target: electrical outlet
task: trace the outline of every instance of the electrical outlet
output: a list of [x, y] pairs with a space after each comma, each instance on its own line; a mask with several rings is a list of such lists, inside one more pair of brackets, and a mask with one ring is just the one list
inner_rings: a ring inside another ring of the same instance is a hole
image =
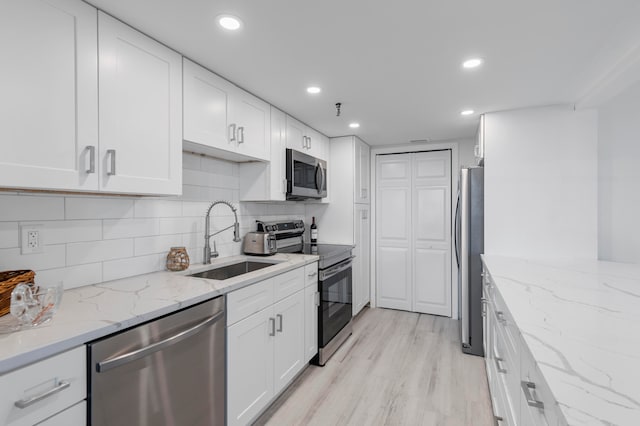
[[21, 226], [21, 254], [30, 254], [39, 253], [43, 252], [43, 225], [39, 224], [32, 224], [28, 225]]

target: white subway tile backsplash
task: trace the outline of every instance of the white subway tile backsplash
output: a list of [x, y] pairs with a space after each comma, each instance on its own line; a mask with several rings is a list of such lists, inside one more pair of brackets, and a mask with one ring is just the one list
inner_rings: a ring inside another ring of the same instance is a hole
[[[192, 264], [202, 263], [204, 240], [205, 213], [212, 202], [218, 200], [230, 201], [237, 208], [242, 238], [246, 232], [256, 229], [255, 219], [272, 220], [288, 218], [305, 218], [305, 204], [239, 203], [239, 166], [235, 163], [183, 152], [183, 193], [181, 197], [155, 198], [45, 194], [3, 193], [0, 198], [0, 269], [30, 268], [36, 270], [38, 279], [44, 282], [63, 281], [66, 289], [165, 269], [166, 255], [172, 246], [186, 246]], [[44, 254], [20, 255], [19, 225], [38, 223], [43, 225]], [[213, 237], [221, 257], [241, 254], [242, 243], [233, 242], [233, 232], [230, 228]], [[233, 213], [227, 206], [219, 205], [211, 211], [211, 233], [233, 224]]]
[[102, 221], [98, 220], [71, 220], [67, 221], [49, 221], [27, 222], [20, 222], [20, 226], [27, 226], [31, 224], [38, 224], [43, 225], [42, 234], [42, 239], [45, 245], [61, 244], [71, 242], [94, 241], [102, 239]]
[[200, 155], [183, 152], [183, 170], [201, 170], [201, 160], [202, 156]]
[[89, 264], [37, 271], [36, 272], [36, 283], [48, 283], [63, 282], [64, 288], [69, 289], [99, 283], [103, 281], [102, 276], [102, 263], [94, 263]]
[[[147, 237], [137, 238], [134, 241], [134, 255], [138, 256], [163, 253], [166, 255], [169, 251], [171, 247], [178, 246], [184, 246], [183, 241], [182, 234], [176, 234], [174, 235], [167, 235]], [[189, 233], [184, 235], [190, 235]]]
[[148, 236], [159, 235], [160, 233], [160, 219], [156, 218], [149, 218], [145, 219], [105, 219], [103, 222], [103, 237], [105, 240]]
[[52, 245], [50, 246], [44, 246], [43, 253], [36, 253], [25, 255], [21, 255], [20, 248], [0, 249], [0, 270], [9, 270], [24, 269], [41, 270], [61, 267], [65, 266], [65, 245]]
[[0, 248], [15, 248], [20, 246], [19, 237], [19, 228], [17, 222], [0, 222]]
[[133, 256], [133, 239], [119, 239], [115, 240], [106, 240], [90, 242], [74, 243], [67, 244], [67, 266], [99, 262], [115, 259], [127, 258]]
[[163, 200], [153, 199], [134, 200], [134, 216], [137, 218], [166, 217], [178, 217], [182, 215], [182, 202], [180, 201]]
[[0, 195], [0, 221], [46, 220], [59, 220], [64, 219], [64, 198], [60, 197], [42, 196], [10, 195]]
[[103, 265], [103, 280], [108, 281], [143, 274], [164, 270], [166, 266], [166, 254], [154, 254], [149, 256], [132, 257], [124, 259], [104, 262]]
[[125, 198], [103, 197], [105, 198], [93, 197], [89, 198], [73, 197], [67, 197], [65, 205], [65, 215], [66, 219], [108, 219], [129, 218], [133, 217], [134, 209], [134, 200]]
[[187, 217], [204, 217], [207, 210], [211, 203], [212, 202], [204, 201], [199, 202], [197, 201], [184, 201], [182, 205], [182, 216]]

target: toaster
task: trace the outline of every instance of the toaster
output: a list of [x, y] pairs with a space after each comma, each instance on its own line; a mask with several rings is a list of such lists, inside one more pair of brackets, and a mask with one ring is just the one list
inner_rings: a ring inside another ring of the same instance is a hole
[[274, 234], [267, 232], [249, 232], [244, 236], [243, 247], [243, 251], [245, 254], [256, 255], [272, 255], [276, 253], [276, 238]]

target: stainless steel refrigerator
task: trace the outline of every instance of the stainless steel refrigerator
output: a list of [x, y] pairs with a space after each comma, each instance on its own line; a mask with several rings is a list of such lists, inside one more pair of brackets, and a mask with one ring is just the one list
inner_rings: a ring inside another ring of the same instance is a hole
[[455, 229], [455, 251], [458, 268], [458, 288], [460, 325], [462, 349], [463, 353], [484, 356], [483, 346], [482, 295], [482, 268], [480, 256], [484, 249], [484, 169], [480, 167], [461, 168], [456, 212]]

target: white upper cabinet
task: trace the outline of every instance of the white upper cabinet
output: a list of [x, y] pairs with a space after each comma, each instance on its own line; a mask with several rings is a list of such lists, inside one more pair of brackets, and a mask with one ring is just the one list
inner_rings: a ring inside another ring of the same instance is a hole
[[230, 100], [228, 113], [231, 128], [236, 132], [234, 140], [236, 149], [239, 154], [262, 160], [268, 161], [270, 153], [270, 105], [254, 96], [236, 87]]
[[180, 55], [112, 17], [99, 12], [99, 121], [100, 153], [99, 158], [102, 168], [100, 175], [100, 190], [111, 192], [145, 194], [181, 194], [182, 156], [182, 65]]
[[184, 121], [183, 136], [184, 140], [215, 148], [226, 150], [231, 149], [227, 129], [227, 111], [230, 94], [234, 88], [232, 84], [191, 61], [184, 59], [183, 78], [184, 101], [183, 108]]
[[302, 152], [320, 159], [327, 160], [328, 156], [328, 138], [311, 128], [288, 115], [286, 117], [286, 147], [292, 149]]
[[22, 0], [0, 2], [0, 53], [4, 59], [0, 84], [0, 128], [3, 136], [0, 145], [0, 183], [1, 187], [94, 191], [98, 189], [97, 156], [98, 139], [97, 126], [98, 110], [96, 9], [80, 1], [64, 0], [53, 1]]
[[244, 162], [239, 165], [240, 170], [239, 195], [240, 201], [284, 201], [286, 197], [285, 140], [286, 130], [285, 113], [271, 106], [270, 129], [271, 134], [270, 143], [270, 160], [268, 163], [256, 162]]
[[184, 147], [188, 150], [234, 161], [269, 160], [270, 156], [270, 105], [237, 87], [208, 70], [184, 58]]

